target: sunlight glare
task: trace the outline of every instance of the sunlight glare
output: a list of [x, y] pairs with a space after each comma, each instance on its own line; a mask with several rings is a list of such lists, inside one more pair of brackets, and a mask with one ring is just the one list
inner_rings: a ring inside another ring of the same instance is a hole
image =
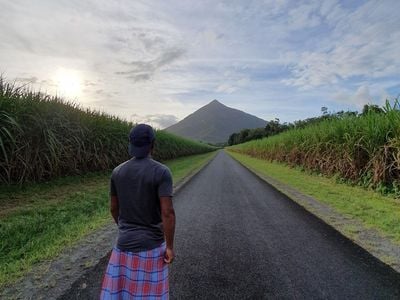
[[81, 79], [77, 71], [71, 70], [72, 69], [59, 68], [56, 74], [55, 79], [57, 86], [57, 91], [61, 96], [72, 97], [77, 97], [80, 95], [81, 91]]

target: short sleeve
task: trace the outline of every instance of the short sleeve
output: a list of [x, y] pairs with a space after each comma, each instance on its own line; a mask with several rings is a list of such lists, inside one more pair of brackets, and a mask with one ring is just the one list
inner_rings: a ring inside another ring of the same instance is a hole
[[172, 197], [173, 195], [173, 182], [172, 175], [169, 169], [167, 168], [166, 167], [161, 176], [160, 181], [158, 188], [158, 196], [161, 197]]
[[117, 192], [113, 176], [112, 174], [110, 181], [110, 196], [117, 196]]

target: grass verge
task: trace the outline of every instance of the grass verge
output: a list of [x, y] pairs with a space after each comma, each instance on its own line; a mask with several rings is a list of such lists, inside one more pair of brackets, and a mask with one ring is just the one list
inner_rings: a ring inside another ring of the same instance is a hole
[[[110, 222], [111, 218], [109, 211], [108, 188], [108, 183], [110, 172], [101, 172], [78, 177], [67, 177], [44, 183], [26, 185], [22, 187], [1, 187], [0, 192], [0, 287], [13, 282], [31, 269], [32, 265], [38, 262], [53, 258], [59, 254], [63, 249], [75, 243], [84, 236]], [[174, 182], [180, 182], [183, 178], [197, 170], [214, 156], [216, 152], [190, 156], [164, 162], [172, 171]]]
[[281, 163], [271, 162], [230, 151], [228, 151], [229, 154], [246, 166], [259, 172], [260, 174], [269, 176], [283, 183], [295, 188], [304, 194], [309, 195], [315, 199], [331, 207], [336, 211], [342, 214], [359, 221], [367, 228], [371, 228], [376, 230], [397, 244], [400, 244], [400, 201], [392, 197], [384, 196], [377, 192], [372, 191], [356, 186], [351, 186], [347, 184], [337, 183], [335, 179], [307, 173], [298, 169], [291, 168]]
[[192, 174], [198, 170], [213, 157], [215, 156], [216, 152], [201, 154], [187, 157], [183, 157], [172, 160], [166, 163], [170, 169], [173, 175], [175, 185], [183, 181], [184, 178]]

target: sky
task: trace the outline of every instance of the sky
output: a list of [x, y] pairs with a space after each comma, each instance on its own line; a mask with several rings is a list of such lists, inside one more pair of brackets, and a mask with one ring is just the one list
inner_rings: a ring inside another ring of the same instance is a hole
[[214, 99], [267, 120], [278, 118], [284, 123], [320, 115], [323, 105], [331, 112], [361, 110], [365, 103], [383, 105], [386, 99], [394, 99], [400, 95], [400, 0], [350, 1], [329, 0], [313, 1], [294, 0], [238, 1], [202, 1], [64, 0], [0, 0], [0, 72], [6, 80], [51, 94], [56, 94], [80, 104], [84, 108], [90, 108], [112, 114], [133, 122], [147, 122], [158, 128], [166, 128]]

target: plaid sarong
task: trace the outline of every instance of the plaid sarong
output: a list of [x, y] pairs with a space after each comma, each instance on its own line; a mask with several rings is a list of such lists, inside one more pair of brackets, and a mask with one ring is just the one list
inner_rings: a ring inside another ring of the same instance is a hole
[[116, 299], [168, 299], [169, 295], [168, 266], [164, 261], [165, 242], [160, 247], [147, 251], [135, 253], [122, 251], [114, 246], [103, 280], [100, 300]]

